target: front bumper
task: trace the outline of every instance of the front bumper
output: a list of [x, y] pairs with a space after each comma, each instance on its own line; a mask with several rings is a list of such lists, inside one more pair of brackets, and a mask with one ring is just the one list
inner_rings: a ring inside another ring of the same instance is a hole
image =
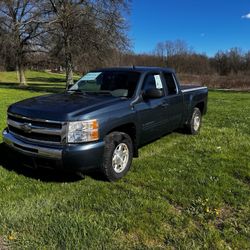
[[[22, 140], [16, 137], [10, 133], [5, 129], [3, 132], [3, 140], [5, 144], [16, 152], [24, 156], [31, 158], [35, 161], [39, 162], [39, 160], [44, 159], [51, 160], [52, 165], [51, 168], [55, 168], [59, 165], [66, 170], [74, 171], [79, 170], [91, 169], [99, 167], [102, 163], [104, 147], [104, 142], [102, 141], [93, 143], [77, 144], [73, 145], [53, 146], [49, 146], [39, 145]], [[56, 162], [54, 167], [52, 162]]]

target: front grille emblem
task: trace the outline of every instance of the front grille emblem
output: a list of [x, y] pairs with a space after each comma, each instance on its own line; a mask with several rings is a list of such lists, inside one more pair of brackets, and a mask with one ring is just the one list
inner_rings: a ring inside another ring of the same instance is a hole
[[26, 133], [31, 133], [32, 131], [32, 124], [30, 123], [25, 123], [21, 125], [21, 129]]

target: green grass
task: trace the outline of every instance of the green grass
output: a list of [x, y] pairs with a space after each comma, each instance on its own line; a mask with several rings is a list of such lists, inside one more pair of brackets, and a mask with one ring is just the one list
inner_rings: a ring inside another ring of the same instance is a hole
[[[173, 133], [141, 149], [139, 159], [135, 159], [131, 170], [125, 178], [115, 183], [108, 183], [89, 176], [82, 180], [74, 181], [64, 181], [52, 176], [47, 171], [48, 177], [28, 171], [12, 171], [0, 166], [0, 245], [4, 242], [10, 247], [16, 249], [72, 249], [184, 249], [250, 249], [250, 104], [250, 93], [229, 93], [210, 91], [209, 96], [208, 114], [204, 118], [201, 133], [197, 136], [190, 136], [178, 133]], [[6, 121], [6, 110], [8, 105], [18, 100], [37, 95], [42, 93], [23, 90], [0, 88], [0, 129], [4, 128]]]

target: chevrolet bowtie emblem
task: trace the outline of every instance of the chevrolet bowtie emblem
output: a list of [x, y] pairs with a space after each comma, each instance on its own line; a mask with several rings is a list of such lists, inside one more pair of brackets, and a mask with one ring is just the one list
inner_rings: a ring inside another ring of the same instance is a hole
[[32, 124], [30, 123], [25, 123], [21, 125], [21, 129], [26, 133], [31, 133], [32, 131]]

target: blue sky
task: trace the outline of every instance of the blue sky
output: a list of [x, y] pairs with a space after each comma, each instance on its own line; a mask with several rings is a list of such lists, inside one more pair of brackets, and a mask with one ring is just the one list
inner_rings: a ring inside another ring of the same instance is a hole
[[246, 0], [169, 0], [133, 0], [131, 5], [130, 26], [130, 30], [129, 34], [133, 44], [133, 50], [137, 53], [152, 52], [158, 42], [168, 40], [174, 40], [179, 39], [184, 40], [196, 51], [200, 53], [205, 53], [210, 56], [214, 55], [219, 50], [226, 50], [233, 47], [239, 47], [245, 50], [250, 50], [250, 1]]

